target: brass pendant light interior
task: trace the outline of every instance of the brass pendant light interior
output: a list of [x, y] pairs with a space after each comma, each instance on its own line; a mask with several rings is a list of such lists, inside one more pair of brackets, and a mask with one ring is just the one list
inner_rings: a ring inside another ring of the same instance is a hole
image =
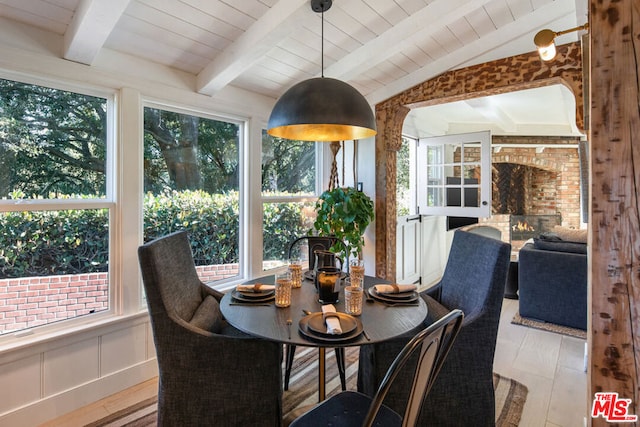
[[[324, 53], [322, 45], [322, 77], [312, 78], [301, 82], [288, 89], [276, 103], [269, 118], [267, 131], [270, 135], [293, 140], [316, 141], [328, 141], [353, 140], [371, 137], [376, 135], [375, 117], [368, 102], [355, 88], [344, 82], [336, 79], [324, 77]], [[332, 5], [332, 0], [311, 0], [311, 7], [313, 11], [322, 14], [322, 42], [324, 42], [324, 14]]]

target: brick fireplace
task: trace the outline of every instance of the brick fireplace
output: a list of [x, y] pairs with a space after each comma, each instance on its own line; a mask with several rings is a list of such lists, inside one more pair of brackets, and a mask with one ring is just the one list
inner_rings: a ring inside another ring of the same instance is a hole
[[492, 174], [493, 198], [492, 217], [480, 219], [480, 223], [494, 226], [502, 231], [503, 240], [511, 242], [516, 251], [526, 240], [552, 228], [556, 225], [579, 228], [581, 216], [580, 160], [578, 146], [579, 138], [555, 137], [527, 137], [493, 136], [492, 141], [494, 148], [492, 154], [493, 169]]

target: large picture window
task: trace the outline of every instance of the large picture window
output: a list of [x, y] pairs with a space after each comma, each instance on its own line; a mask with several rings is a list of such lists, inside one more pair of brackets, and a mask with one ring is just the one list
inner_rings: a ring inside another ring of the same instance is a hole
[[232, 278], [240, 275], [240, 142], [242, 138], [240, 124], [182, 111], [172, 111], [163, 107], [150, 105], [144, 108], [144, 242], [182, 229], [188, 232], [198, 273], [203, 282], [213, 282]]
[[0, 271], [0, 334], [7, 334], [29, 328], [109, 310], [109, 226], [114, 204], [111, 192], [112, 167], [110, 162], [112, 101], [109, 97], [97, 96], [0, 78], [0, 165]]
[[[262, 170], [263, 228], [263, 269], [266, 270], [284, 265], [288, 260], [288, 248], [297, 237], [305, 236], [312, 227], [315, 216], [315, 202], [318, 196], [320, 179], [318, 178], [320, 150], [318, 143], [303, 141], [295, 141], [269, 136], [264, 129], [262, 135]], [[297, 257], [305, 254], [291, 254]]]

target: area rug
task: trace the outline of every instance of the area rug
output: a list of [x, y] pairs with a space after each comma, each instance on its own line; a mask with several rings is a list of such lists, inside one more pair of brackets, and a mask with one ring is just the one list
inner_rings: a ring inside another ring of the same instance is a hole
[[[289, 390], [284, 392], [283, 399], [283, 411], [286, 420], [288, 414], [297, 408], [317, 403], [317, 349], [298, 347], [293, 365]], [[528, 390], [525, 386], [516, 381], [494, 373], [494, 383], [496, 399], [496, 427], [513, 427], [518, 426], [526, 399]], [[156, 425], [156, 398], [152, 398], [138, 404], [112, 414], [94, 423], [87, 425], [91, 427], [150, 427]], [[341, 388], [333, 350], [326, 351], [327, 358], [326, 371], [326, 393], [327, 397], [340, 392]], [[358, 347], [352, 347], [345, 350], [347, 387], [350, 390], [356, 390]]]
[[511, 322], [513, 324], [521, 325], [556, 333], [570, 336], [582, 339], [586, 339], [586, 331], [578, 329], [542, 321], [521, 317], [517, 311]]

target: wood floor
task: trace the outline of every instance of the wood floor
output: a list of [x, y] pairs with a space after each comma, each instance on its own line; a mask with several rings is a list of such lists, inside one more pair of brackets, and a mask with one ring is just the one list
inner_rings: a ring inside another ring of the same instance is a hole
[[[516, 379], [527, 386], [529, 390], [520, 426], [563, 427], [579, 427], [584, 425], [587, 408], [586, 386], [587, 378], [584, 369], [584, 352], [585, 340], [583, 340], [512, 324], [510, 322], [518, 307], [518, 301], [505, 299], [501, 319], [495, 358], [494, 369], [497, 373]], [[157, 389], [157, 379], [153, 379], [49, 422], [42, 426], [73, 427], [85, 425], [154, 395]]]
[[78, 410], [49, 421], [39, 427], [75, 427], [84, 426], [92, 422], [102, 419], [111, 414], [145, 400], [157, 394], [157, 390], [158, 382], [157, 377], [96, 402]]

